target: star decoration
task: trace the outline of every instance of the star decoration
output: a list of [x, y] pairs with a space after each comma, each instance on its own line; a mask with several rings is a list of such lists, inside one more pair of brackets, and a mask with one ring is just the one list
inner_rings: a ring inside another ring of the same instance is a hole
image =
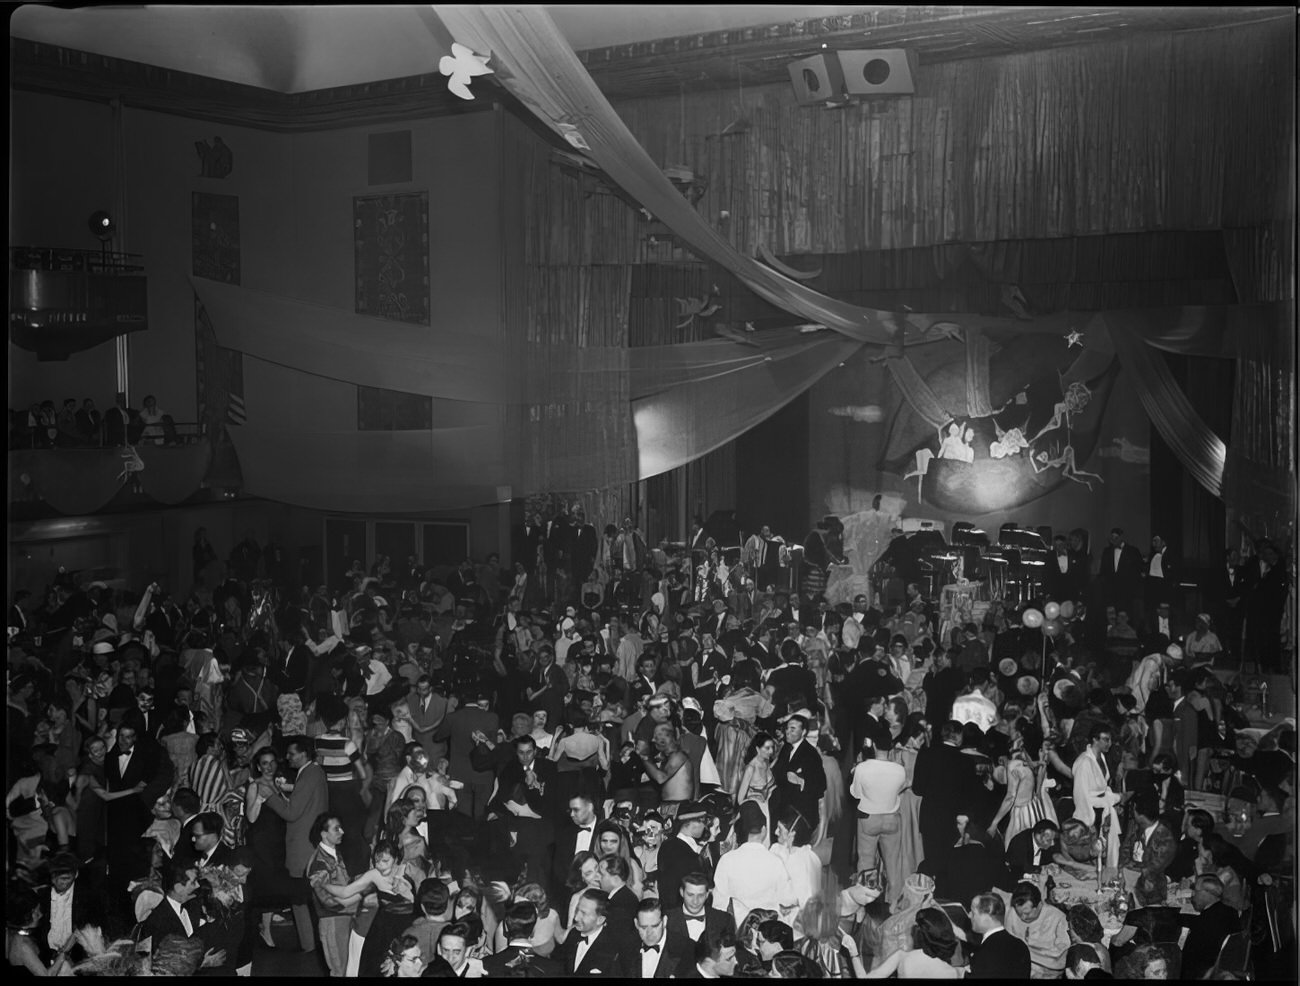
[[469, 88], [469, 83], [472, 77], [494, 73], [486, 65], [490, 57], [478, 55], [469, 48], [458, 43], [453, 43], [451, 55], [442, 57], [439, 63], [439, 71], [444, 75], [449, 77], [448, 90], [460, 98], [471, 101], [474, 97]]
[[1073, 330], [1066, 336], [1067, 344], [1067, 348], [1071, 348], [1077, 345], [1082, 349], [1082, 344], [1083, 334], [1077, 330]]

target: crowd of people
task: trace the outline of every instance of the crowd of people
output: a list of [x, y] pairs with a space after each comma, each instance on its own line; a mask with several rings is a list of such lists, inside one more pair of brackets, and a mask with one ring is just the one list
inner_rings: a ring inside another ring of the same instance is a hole
[[57, 409], [54, 400], [33, 402], [26, 411], [9, 410], [9, 449], [27, 449], [118, 447], [142, 443], [162, 445], [177, 444], [181, 441], [172, 416], [159, 409], [155, 395], [145, 395], [140, 409], [130, 407], [125, 396], [119, 394], [113, 406], [103, 413], [98, 409], [93, 398], [66, 398]]
[[117, 591], [60, 573], [42, 601], [20, 593], [8, 618], [8, 965], [35, 974], [246, 974], [292, 925], [303, 974], [382, 976], [615, 976], [663, 978], [1294, 978], [1295, 721], [1262, 721], [1201, 630], [1173, 635], [1158, 615], [1144, 625], [1130, 657], [1086, 633], [1084, 593], [1055, 592], [1020, 608], [991, 603], [978, 619], [945, 628], [936, 599], [909, 585], [905, 602], [885, 610], [864, 594], [835, 606], [803, 581], [783, 586], [758, 576], [770, 549], [754, 543], [700, 590], [692, 561], [650, 549], [630, 521], [595, 538], [571, 529], [548, 556], [546, 526], [510, 576], [495, 557], [440, 572], [382, 557], [318, 586], [292, 586], [280, 555], [248, 534], [223, 563], [202, 531], [195, 534], [193, 588]]

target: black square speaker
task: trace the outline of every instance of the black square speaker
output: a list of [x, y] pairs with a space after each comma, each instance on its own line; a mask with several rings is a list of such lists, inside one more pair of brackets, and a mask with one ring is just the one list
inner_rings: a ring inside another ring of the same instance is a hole
[[906, 49], [879, 49], [875, 50], [840, 50], [836, 52], [846, 92], [853, 96], [876, 95], [911, 95], [915, 93], [915, 55]]
[[802, 105], [812, 105], [824, 103], [829, 100], [841, 100], [843, 95], [844, 81], [839, 62], [829, 52], [812, 56], [789, 64], [788, 69], [798, 103]]
[[408, 182], [412, 181], [412, 147], [410, 130], [369, 134], [368, 139], [368, 185], [381, 185]]

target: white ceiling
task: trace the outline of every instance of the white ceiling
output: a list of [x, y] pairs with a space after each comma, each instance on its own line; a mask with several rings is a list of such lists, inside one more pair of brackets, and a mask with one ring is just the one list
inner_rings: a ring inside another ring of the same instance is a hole
[[[419, 75], [434, 71], [443, 52], [422, 18], [429, 5], [288, 6], [112, 5], [63, 8], [25, 3], [9, 19], [11, 36], [289, 93]], [[738, 5], [610, 5], [544, 5], [575, 50], [870, 10], [871, 6]]]

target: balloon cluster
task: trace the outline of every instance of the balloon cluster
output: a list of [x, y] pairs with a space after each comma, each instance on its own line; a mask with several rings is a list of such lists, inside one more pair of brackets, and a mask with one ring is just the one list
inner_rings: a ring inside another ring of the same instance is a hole
[[1067, 621], [1073, 617], [1075, 610], [1074, 603], [1068, 600], [1062, 603], [1048, 602], [1041, 611], [1035, 608], [1026, 609], [1022, 616], [1022, 624], [1029, 629], [1039, 628], [1046, 637], [1055, 638], [1061, 634]]

